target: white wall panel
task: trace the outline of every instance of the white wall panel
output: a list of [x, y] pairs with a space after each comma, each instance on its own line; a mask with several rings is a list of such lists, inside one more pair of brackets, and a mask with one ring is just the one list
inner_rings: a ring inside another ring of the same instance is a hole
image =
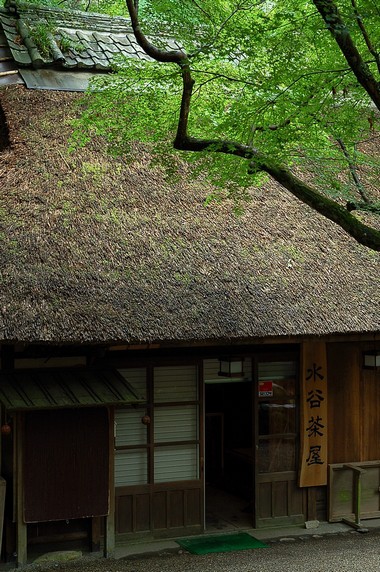
[[171, 366], [169, 367], [156, 367], [154, 370], [154, 401], [157, 403], [183, 401], [194, 401], [198, 399], [197, 382], [197, 366]]
[[127, 409], [115, 409], [115, 443], [116, 447], [131, 445], [142, 445], [147, 443], [147, 427], [141, 421], [142, 417], [146, 414], [144, 409], [125, 408]]
[[145, 448], [140, 450], [123, 450], [115, 451], [115, 486], [127, 486], [145, 484], [147, 483], [147, 456]]
[[199, 478], [198, 459], [198, 445], [182, 445], [174, 447], [157, 447], [155, 450], [154, 462], [155, 482], [167, 482], [185, 480], [193, 480]]
[[194, 405], [190, 406], [184, 406], [180, 405], [169, 407], [156, 407], [154, 419], [154, 437], [155, 443], [174, 441], [183, 441], [196, 440], [198, 437], [198, 417], [197, 413], [198, 407]]

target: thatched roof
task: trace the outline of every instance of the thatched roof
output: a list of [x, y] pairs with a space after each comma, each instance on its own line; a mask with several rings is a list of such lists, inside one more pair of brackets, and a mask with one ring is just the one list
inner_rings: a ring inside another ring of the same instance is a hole
[[7, 115], [12, 148], [0, 154], [0, 263], [1, 279], [0, 302], [0, 340], [20, 340], [30, 342], [193, 342], [312, 335], [380, 332], [380, 255], [359, 245], [338, 228], [275, 186], [254, 190], [255, 198], [241, 218], [234, 215], [229, 202], [204, 206], [204, 199], [208, 191], [202, 181], [189, 179], [186, 167], [177, 158], [181, 177], [175, 184], [166, 180], [163, 171], [149, 164], [149, 156], [141, 151], [132, 164], [107, 156], [99, 140], [88, 148], [69, 154], [67, 146], [73, 95], [65, 93], [29, 91], [17, 85], [0, 91], [0, 99]]

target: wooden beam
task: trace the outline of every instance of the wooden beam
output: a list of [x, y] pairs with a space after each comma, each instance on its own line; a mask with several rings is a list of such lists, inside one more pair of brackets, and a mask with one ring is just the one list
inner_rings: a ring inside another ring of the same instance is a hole
[[0, 77], [10, 76], [12, 75], [16, 75], [18, 74], [18, 70], [10, 70], [8, 71], [0, 72]]
[[14, 368], [14, 347], [13, 345], [3, 344], [1, 347], [1, 369], [4, 370], [13, 370]]
[[109, 558], [113, 557], [115, 549], [115, 495], [114, 472], [114, 408], [110, 407], [109, 410], [109, 513], [105, 518], [104, 545], [104, 557]]
[[22, 413], [18, 413], [16, 417], [16, 486], [17, 494], [16, 498], [17, 510], [16, 526], [17, 530], [16, 550], [17, 554], [16, 562], [18, 567], [27, 564], [27, 526], [24, 520], [23, 492], [24, 488], [23, 477], [23, 465], [22, 461], [23, 453], [23, 420]]

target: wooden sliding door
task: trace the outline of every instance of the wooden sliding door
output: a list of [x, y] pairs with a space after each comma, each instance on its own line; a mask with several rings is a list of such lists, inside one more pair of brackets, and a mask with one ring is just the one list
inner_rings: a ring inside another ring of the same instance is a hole
[[198, 365], [185, 364], [120, 370], [136, 391], [145, 397], [145, 403], [140, 406], [116, 410], [115, 471], [116, 503], [116, 530], [119, 535], [145, 532], [164, 532], [185, 529], [201, 529], [203, 522], [203, 474], [201, 460], [201, 444], [200, 431], [201, 423], [199, 377]]
[[256, 480], [255, 513], [256, 527], [283, 525], [304, 522], [304, 490], [297, 488], [298, 434], [298, 386], [298, 361], [296, 357], [274, 359], [270, 356], [256, 360], [256, 378], [257, 382], [256, 403], [257, 418], [256, 425]]

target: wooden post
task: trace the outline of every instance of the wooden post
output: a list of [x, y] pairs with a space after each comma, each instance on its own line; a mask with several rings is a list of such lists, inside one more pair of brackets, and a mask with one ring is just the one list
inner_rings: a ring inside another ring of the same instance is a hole
[[23, 421], [22, 414], [18, 413], [16, 416], [16, 472], [15, 470], [16, 478], [16, 522], [17, 534], [16, 547], [17, 555], [16, 562], [18, 567], [27, 564], [27, 526], [24, 520], [24, 511], [23, 500], [24, 496], [23, 469], [23, 465], [22, 461], [23, 455]]
[[114, 472], [114, 409], [109, 407], [109, 513], [105, 518], [104, 545], [104, 557], [109, 558], [114, 555], [115, 547], [115, 495]]
[[93, 517], [91, 520], [91, 544], [90, 546], [91, 552], [98, 552], [100, 549], [101, 524], [101, 518], [99, 517]]
[[307, 519], [308, 521], [312, 521], [317, 520], [316, 501], [316, 487], [309, 487], [305, 490], [307, 490]]
[[[200, 438], [199, 453], [199, 477], [202, 483], [201, 488], [201, 504], [200, 508], [201, 512], [200, 517], [200, 522], [204, 531], [206, 528], [206, 491], [205, 465], [205, 417], [204, 400], [205, 388], [204, 383], [203, 360], [199, 360], [197, 369], [198, 381], [198, 397], [199, 401], [198, 424], [198, 429]], [[223, 456], [222, 459], [222, 470], [224, 470], [223, 461]]]
[[357, 466], [353, 464], [346, 464], [342, 467], [350, 469], [353, 471], [353, 497], [354, 505], [355, 521], [353, 522], [347, 519], [343, 519], [344, 522], [352, 526], [358, 530], [367, 531], [367, 529], [363, 529], [360, 521], [361, 499], [361, 476], [366, 473], [366, 470]]
[[355, 523], [360, 526], [361, 499], [361, 474], [363, 474], [359, 472], [355, 472], [354, 476], [355, 484], [354, 491], [355, 489]]

